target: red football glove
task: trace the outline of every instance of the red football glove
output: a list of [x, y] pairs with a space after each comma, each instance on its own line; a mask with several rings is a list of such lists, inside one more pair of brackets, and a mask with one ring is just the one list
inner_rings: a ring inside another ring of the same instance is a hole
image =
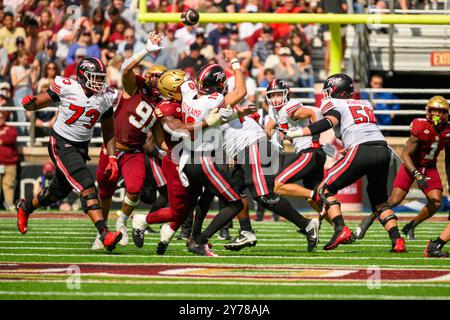
[[25, 97], [24, 97], [21, 102], [24, 107], [24, 108], [28, 110], [29, 107], [33, 106], [36, 102], [36, 97], [34, 96], [29, 95]]
[[105, 170], [105, 174], [108, 174], [109, 176], [109, 180], [112, 181], [116, 181], [118, 177], [119, 172], [118, 167], [117, 160], [116, 156], [110, 156], [108, 160], [108, 164]]

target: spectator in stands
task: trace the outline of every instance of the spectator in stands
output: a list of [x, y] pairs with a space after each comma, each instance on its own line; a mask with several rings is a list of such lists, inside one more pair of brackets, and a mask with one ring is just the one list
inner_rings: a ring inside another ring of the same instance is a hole
[[66, 8], [63, 0], [53, 0], [50, 4], [49, 9], [53, 18], [54, 23], [56, 28], [59, 29], [64, 22], [63, 23], [63, 19], [65, 12]]
[[[12, 85], [14, 89], [14, 94], [13, 98], [15, 106], [20, 106], [22, 99], [26, 96], [33, 94], [32, 85], [34, 83], [36, 83], [37, 75], [37, 71], [30, 67], [28, 63], [28, 53], [25, 51], [19, 51], [13, 66], [12, 65], [10, 73]], [[27, 118], [25, 112], [26, 111], [17, 111], [17, 118], [18, 122], [26, 122]], [[20, 134], [25, 135], [27, 131], [26, 127], [21, 126], [19, 129]]]
[[[348, 9], [347, 0], [321, 0], [319, 6], [317, 10], [318, 13], [333, 13], [342, 14], [347, 13]], [[328, 77], [329, 73], [330, 55], [330, 45], [331, 35], [327, 24], [322, 25], [323, 35], [323, 39], [325, 44], [324, 67], [324, 71], [321, 75], [322, 80]], [[341, 25], [341, 32], [342, 54], [343, 58], [345, 53], [346, 47], [346, 30], [345, 25]]]
[[259, 87], [261, 87], [266, 88], [270, 82], [274, 79], [275, 79], [275, 70], [272, 68], [266, 68], [268, 69], [264, 69], [264, 76], [263, 80], [259, 83]]
[[19, 160], [19, 156], [17, 148], [17, 132], [15, 127], [6, 124], [6, 116], [4, 112], [0, 112], [0, 184], [0, 191], [3, 191], [4, 199], [4, 207], [8, 210], [15, 210], [14, 201], [14, 194], [16, 181], [17, 167]]
[[87, 30], [83, 30], [78, 40], [79, 41], [75, 43], [70, 47], [68, 55], [66, 60], [66, 64], [70, 64], [74, 62], [75, 60], [76, 50], [80, 48], [82, 48], [86, 49], [86, 56], [93, 57], [95, 57], [99, 59], [101, 58], [101, 53], [100, 49], [98, 45], [92, 43], [92, 36], [91, 32]]
[[45, 46], [45, 50], [37, 53], [35, 60], [33, 63], [39, 71], [39, 77], [43, 77], [45, 70], [45, 66], [50, 62], [52, 62], [56, 64], [60, 72], [64, 69], [63, 64], [60, 59], [56, 57], [57, 48], [56, 46], [56, 42], [47, 42]]
[[48, 8], [44, 9], [43, 9], [39, 18], [39, 36], [46, 41], [51, 41], [55, 40], [56, 34], [57, 29], [54, 26], [53, 19], [51, 15], [51, 13]]
[[14, 27], [14, 17], [13, 13], [9, 12], [5, 12], [3, 20], [3, 26], [0, 30], [0, 42], [6, 49], [8, 53], [10, 59], [12, 59], [12, 55], [17, 51], [16, 41], [19, 36], [25, 39], [26, 35], [25, 30], [21, 27]]
[[229, 39], [230, 43], [230, 49], [239, 52], [240, 62], [241, 60], [241, 66], [242, 70], [246, 71], [249, 70], [250, 65], [251, 61], [251, 51], [249, 46], [247, 42], [239, 39], [239, 30], [237, 26], [233, 26], [230, 31], [230, 35]]
[[165, 31], [165, 36], [161, 42], [161, 46], [164, 47], [164, 51], [166, 52], [169, 57], [170, 62], [167, 66], [168, 69], [172, 69], [177, 67], [180, 60], [185, 57], [185, 52], [184, 44], [182, 40], [175, 37], [175, 32], [177, 29], [176, 25], [169, 24]]
[[[272, 23], [274, 24], [270, 24], [270, 26], [274, 31], [273, 33], [274, 39], [283, 38], [288, 38], [293, 28], [293, 24], [283, 23]], [[284, 14], [289, 13], [300, 13], [305, 11], [306, 9], [305, 7], [301, 7], [296, 5], [294, 0], [284, 0], [283, 2], [283, 6], [279, 7], [275, 12], [276, 13]]]
[[76, 41], [78, 34], [78, 28], [74, 25], [74, 21], [68, 15], [63, 18], [63, 27], [58, 31], [56, 35], [57, 49], [56, 56], [63, 62], [67, 63], [66, 59], [68, 55], [70, 47], [74, 41]]
[[[299, 69], [301, 73], [300, 81], [297, 83], [302, 87], [306, 88], [310, 88], [314, 87], [314, 78], [312, 65], [311, 56], [308, 46], [304, 43], [303, 44], [302, 35], [298, 31], [294, 31], [291, 35], [289, 43], [289, 47], [296, 64]], [[314, 97], [314, 93], [310, 93], [310, 97]]]
[[221, 38], [224, 38], [229, 39], [230, 30], [226, 27], [226, 25], [222, 23], [218, 23], [215, 29], [210, 32], [209, 33], [207, 42], [213, 46], [214, 48], [214, 52], [217, 54], [219, 51], [219, 42]]
[[114, 58], [117, 54], [116, 52], [117, 50], [117, 45], [111, 42], [110, 41], [102, 51], [101, 53], [102, 55], [102, 59], [101, 57], [102, 62], [106, 65], [108, 65], [110, 60]]
[[[361, 99], [366, 99], [370, 100], [379, 99], [384, 99], [395, 100], [399, 98], [392, 93], [386, 92], [375, 92], [369, 95], [365, 92], [361, 94]], [[400, 104], [372, 103], [375, 110], [400, 110]], [[374, 74], [370, 80], [370, 87], [376, 89], [383, 88], [383, 83], [384, 81], [382, 76], [378, 74]], [[391, 125], [393, 120], [394, 116], [386, 114], [380, 115], [379, 113], [376, 117], [379, 125]]]
[[[50, 185], [51, 181], [54, 179], [56, 171], [54, 164], [50, 160], [43, 165], [42, 171], [42, 175], [38, 179], [39, 183], [35, 187], [33, 191], [34, 195], [37, 195], [42, 190]], [[64, 199], [53, 204], [48, 208], [57, 209], [63, 211], [67, 211], [71, 210], [71, 206], [68, 197]]]
[[94, 10], [90, 3], [92, 1], [88, 0], [80, 0], [80, 8], [81, 16], [87, 17], [91, 17], [92, 13]]
[[39, 34], [39, 25], [38, 21], [34, 19], [30, 19], [26, 27], [26, 33], [27, 35], [25, 39], [25, 48], [26, 50], [33, 59], [33, 61], [36, 54], [36, 53], [43, 50], [45, 45], [45, 41], [44, 38], [40, 37]]
[[279, 64], [275, 68], [275, 77], [280, 80], [284, 80], [291, 87], [296, 87], [296, 85], [300, 79], [301, 76], [300, 71], [293, 60], [290, 49], [286, 47], [282, 47], [279, 51], [278, 56], [279, 54]]
[[104, 47], [109, 43], [109, 39], [111, 31], [110, 23], [105, 17], [105, 12], [102, 7], [98, 7], [94, 9], [92, 16], [91, 24], [92, 24], [94, 30], [95, 36], [98, 40], [98, 42], [97, 42], [100, 47]]
[[132, 52], [133, 55], [145, 48], [145, 44], [135, 38], [135, 32], [133, 27], [127, 27], [124, 33], [125, 41], [121, 42], [118, 46], [117, 52], [118, 54], [122, 54], [124, 53], [125, 45], [131, 45], [133, 49]]
[[195, 42], [196, 34], [196, 27], [194, 26], [185, 26], [181, 28], [176, 30], [175, 34], [175, 38], [177, 38], [183, 41], [183, 47], [186, 51], [189, 46]]
[[261, 39], [257, 42], [253, 48], [252, 57], [253, 68], [252, 72], [252, 76], [260, 81], [262, 80], [263, 76], [264, 68], [264, 64], [268, 56], [274, 53], [274, 46], [272, 32], [273, 30], [269, 27], [264, 27], [262, 30]]
[[128, 22], [123, 18], [119, 17], [114, 20], [113, 21], [111, 27], [112, 33], [109, 39], [109, 41], [119, 45], [120, 43], [125, 41], [125, 31], [128, 26]]
[[205, 37], [205, 30], [202, 28], [198, 28], [196, 31], [196, 38], [195, 43], [197, 43], [200, 47], [200, 54], [204, 56], [208, 61], [213, 61], [215, 57], [214, 50], [212, 45], [207, 43]]
[[44, 92], [41, 90], [42, 86], [43, 86], [47, 83], [51, 84], [55, 79], [57, 75], [60, 75], [60, 71], [57, 64], [53, 62], [48, 62], [45, 66], [44, 68], [43, 77], [40, 78], [38, 82], [37, 91], [40, 92]]
[[179, 62], [178, 68], [183, 69], [183, 70], [189, 67], [193, 68], [196, 74], [197, 74], [200, 69], [206, 64], [208, 63], [208, 62], [205, 57], [200, 54], [200, 47], [197, 43], [193, 43], [190, 47], [190, 54], [183, 59]]
[[[10, 107], [14, 106], [14, 102], [11, 98], [11, 87], [9, 83], [7, 82], [4, 82], [0, 83], [0, 110], [2, 106], [9, 107]], [[2, 111], [4, 112], [6, 117], [6, 121], [17, 122], [17, 116], [15, 112], [7, 111]]]
[[66, 66], [64, 73], [64, 77], [69, 78], [76, 79], [76, 68], [78, 64], [81, 60], [87, 56], [87, 52], [85, 48], [78, 48], [75, 53], [75, 61], [72, 63]]
[[125, 7], [125, 1], [123, 0], [112, 0], [111, 8], [115, 8], [118, 12], [120, 17], [124, 18], [127, 22], [129, 24], [133, 24], [135, 23], [135, 19], [133, 14], [131, 10]]
[[5, 81], [9, 80], [9, 72], [10, 62], [9, 62], [7, 49], [1, 44], [0, 45], [0, 81]]

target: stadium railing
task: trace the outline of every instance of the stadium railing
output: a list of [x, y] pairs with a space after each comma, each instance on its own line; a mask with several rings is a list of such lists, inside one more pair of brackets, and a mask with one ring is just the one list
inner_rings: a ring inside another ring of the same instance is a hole
[[[400, 98], [396, 99], [370, 99], [373, 104], [379, 103], [390, 104], [399, 104], [402, 106], [409, 106], [408, 109], [402, 108], [402, 110], [375, 110], [374, 114], [388, 114], [394, 116], [423, 116], [425, 112], [424, 108], [416, 109], [410, 108], [413, 106], [424, 106], [429, 99], [422, 99]], [[389, 92], [397, 95], [408, 94], [420, 94], [432, 96], [433, 95], [441, 95], [445, 96], [450, 94], [450, 89], [428, 89], [406, 88], [388, 88], [376, 89], [364, 88], [359, 90], [360, 93], [366, 92], [372, 98], [374, 93]], [[26, 122], [14, 122], [8, 121], [7, 124], [16, 127], [24, 127], [28, 129], [28, 135], [18, 135], [17, 141], [23, 145], [30, 146], [38, 146], [48, 142], [48, 137], [36, 137], [35, 132], [35, 114], [32, 112], [32, 118]], [[391, 132], [404, 132], [409, 130], [409, 124], [407, 125], [400, 125], [380, 126], [380, 130], [388, 130]], [[256, 104], [258, 108], [262, 108], [262, 104], [264, 101], [264, 94], [265, 88], [259, 87], [257, 90]], [[318, 93], [312, 88], [291, 88], [292, 93], [304, 94], [308, 95]], [[20, 111], [24, 111], [23, 107], [9, 106], [3, 106], [0, 110], [15, 112]], [[315, 105], [316, 98], [304, 98], [300, 97], [298, 98], [304, 105]], [[94, 136], [90, 143], [97, 144], [101, 144], [103, 141], [102, 137]], [[48, 107], [43, 111], [57, 111], [57, 107]], [[96, 124], [95, 128], [101, 128], [100, 124]]]

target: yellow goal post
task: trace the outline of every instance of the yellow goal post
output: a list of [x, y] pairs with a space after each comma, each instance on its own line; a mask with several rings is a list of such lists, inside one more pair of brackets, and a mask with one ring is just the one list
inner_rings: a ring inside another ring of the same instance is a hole
[[[200, 13], [200, 18], [199, 23], [240, 23], [244, 22], [259, 23], [290, 23], [295, 24], [300, 23], [304, 24], [311, 23], [328, 24], [331, 33], [330, 50], [330, 70], [333, 74], [341, 72], [341, 24], [364, 24], [368, 25], [387, 24], [407, 24], [430, 25], [450, 25], [450, 15], [438, 14], [337, 14], [312, 14], [302, 13], [298, 14], [252, 13]], [[147, 12], [146, 5], [146, 0], [139, 0], [139, 14], [138, 18], [140, 22], [156, 22], [154, 23], [180, 22], [180, 13], [175, 13]]]

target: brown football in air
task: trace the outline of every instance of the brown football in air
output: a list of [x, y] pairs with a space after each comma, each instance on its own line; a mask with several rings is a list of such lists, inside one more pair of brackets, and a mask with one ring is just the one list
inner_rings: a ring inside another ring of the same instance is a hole
[[198, 23], [200, 17], [199, 12], [194, 9], [188, 9], [181, 13], [181, 19], [182, 23], [188, 26], [192, 26]]

